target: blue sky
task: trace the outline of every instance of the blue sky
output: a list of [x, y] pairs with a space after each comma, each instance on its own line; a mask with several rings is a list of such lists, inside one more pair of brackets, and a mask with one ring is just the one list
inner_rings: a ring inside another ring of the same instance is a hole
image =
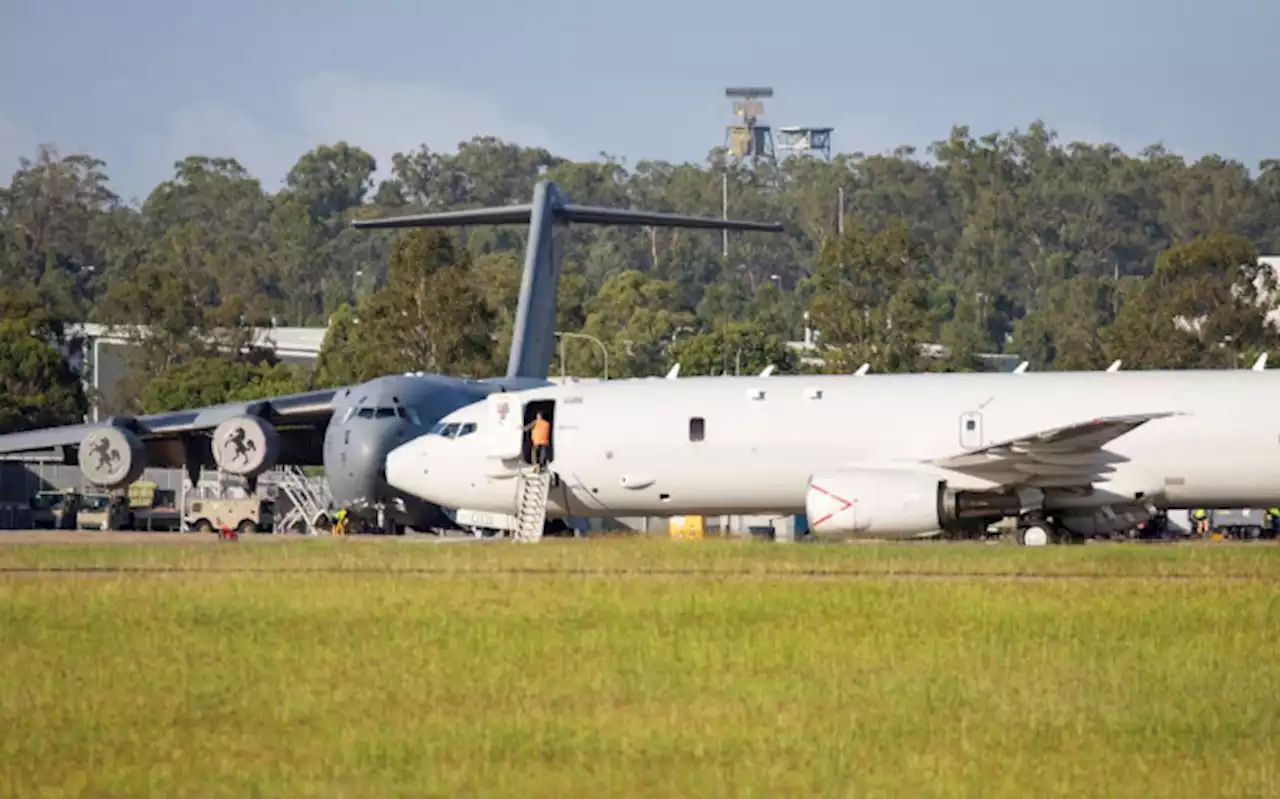
[[447, 151], [476, 133], [489, 133], [583, 159], [605, 151], [628, 159], [701, 160], [722, 138], [731, 111], [722, 91], [727, 84], [771, 84], [777, 93], [765, 106], [771, 124], [833, 125], [836, 150], [878, 152], [906, 143], [923, 147], [962, 122], [981, 132], [1022, 127], [1040, 117], [1068, 139], [1110, 140], [1131, 151], [1156, 141], [1191, 158], [1214, 151], [1255, 167], [1259, 159], [1280, 156], [1280, 105], [1275, 102], [1274, 76], [1280, 75], [1280, 2], [1223, 0], [1194, 7], [1183, 0], [1089, 0], [1044, 5], [1008, 0], [786, 3], [775, 0], [609, 2], [605, 0], [418, 0], [225, 0], [187, 3], [180, 0], [0, 0], [0, 170], [6, 175], [41, 142], [55, 143], [62, 152], [88, 151], [106, 160], [115, 189], [127, 198], [142, 198], [184, 154], [234, 155], [274, 191], [298, 155], [320, 143], [346, 139], [371, 151], [384, 166], [392, 153], [424, 143]]

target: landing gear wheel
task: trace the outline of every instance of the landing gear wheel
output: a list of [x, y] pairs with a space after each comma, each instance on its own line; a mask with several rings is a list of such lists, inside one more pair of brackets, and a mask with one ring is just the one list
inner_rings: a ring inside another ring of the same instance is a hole
[[1048, 525], [1036, 523], [1019, 529], [1017, 537], [1019, 545], [1030, 547], [1041, 547], [1050, 545], [1053, 541], [1053, 535]]

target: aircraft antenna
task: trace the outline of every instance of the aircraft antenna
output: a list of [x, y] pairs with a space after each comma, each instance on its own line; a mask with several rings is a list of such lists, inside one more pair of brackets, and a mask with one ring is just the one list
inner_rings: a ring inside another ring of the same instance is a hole
[[774, 145], [771, 126], [759, 122], [764, 113], [763, 98], [771, 98], [775, 92], [771, 87], [740, 86], [725, 88], [725, 96], [733, 101], [733, 112], [739, 121], [726, 126], [725, 147], [729, 154], [738, 159], [750, 158], [757, 163], [761, 157], [771, 159], [775, 157]]

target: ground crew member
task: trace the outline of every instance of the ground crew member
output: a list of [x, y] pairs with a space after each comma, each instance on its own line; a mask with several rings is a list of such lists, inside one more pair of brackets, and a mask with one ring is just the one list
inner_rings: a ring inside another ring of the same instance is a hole
[[540, 471], [546, 466], [547, 452], [550, 442], [551, 425], [538, 411], [534, 420], [527, 429], [531, 430], [531, 441], [536, 471]]
[[345, 536], [346, 534], [348, 511], [344, 508], [340, 508], [335, 515], [336, 520], [332, 532], [336, 536]]
[[1269, 521], [1268, 527], [1275, 533], [1280, 527], [1280, 508], [1273, 507], [1268, 509]]
[[1206, 509], [1198, 508], [1193, 510], [1192, 516], [1195, 520], [1195, 530], [1197, 535], [1202, 537], [1208, 535], [1209, 531], [1209, 521]]

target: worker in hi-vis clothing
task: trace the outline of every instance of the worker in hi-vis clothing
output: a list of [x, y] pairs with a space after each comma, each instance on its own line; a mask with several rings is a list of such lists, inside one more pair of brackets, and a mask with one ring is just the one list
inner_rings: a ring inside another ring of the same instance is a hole
[[348, 521], [347, 522], [348, 512], [346, 508], [342, 508], [337, 511], [335, 523], [332, 528], [332, 535], [339, 536], [346, 536]]
[[1195, 531], [1198, 536], [1206, 536], [1209, 532], [1209, 521], [1207, 511], [1201, 508], [1197, 508], [1193, 510], [1192, 516], [1195, 520]]
[[533, 460], [537, 471], [541, 471], [546, 465], [547, 452], [550, 442], [551, 425], [538, 411], [534, 420], [526, 429], [531, 431], [531, 440]]

